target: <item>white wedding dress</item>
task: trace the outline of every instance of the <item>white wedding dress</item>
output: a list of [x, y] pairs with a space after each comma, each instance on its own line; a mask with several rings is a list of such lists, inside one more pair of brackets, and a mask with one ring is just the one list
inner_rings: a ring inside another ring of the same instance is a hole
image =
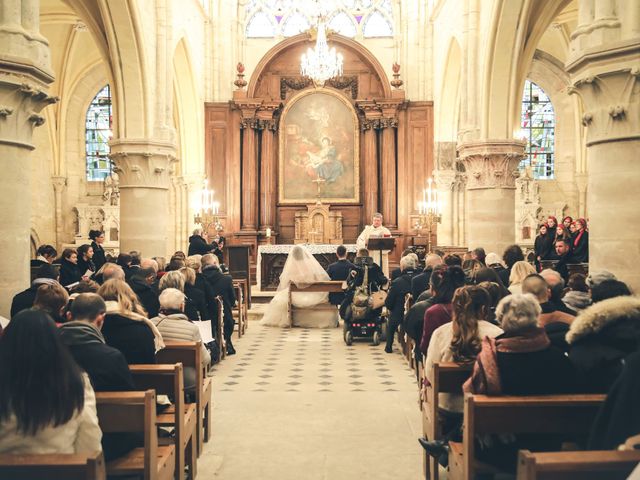
[[[293, 283], [300, 289], [313, 283], [321, 281], [329, 281], [330, 277], [310, 252], [300, 245], [295, 245], [289, 254], [280, 277], [280, 282], [276, 294], [266, 308], [265, 313], [260, 323], [266, 326], [289, 327], [288, 308], [288, 295], [289, 285]], [[338, 317], [337, 308], [335, 312], [325, 310], [315, 311], [311, 310], [300, 312], [294, 317], [294, 326], [321, 328], [335, 327]], [[293, 292], [292, 302], [295, 307], [308, 308], [328, 301], [328, 294], [321, 292]]]

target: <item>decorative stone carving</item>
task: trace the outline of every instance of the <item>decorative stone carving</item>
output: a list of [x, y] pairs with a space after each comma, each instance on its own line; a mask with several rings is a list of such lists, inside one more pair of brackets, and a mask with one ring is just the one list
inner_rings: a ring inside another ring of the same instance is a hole
[[400, 65], [396, 62], [395, 62], [392, 67], [393, 73], [393, 79], [390, 83], [395, 89], [399, 89], [403, 84], [403, 82], [400, 78]]
[[[282, 77], [280, 80], [280, 96], [281, 100], [285, 100], [289, 90], [301, 90], [313, 85], [313, 80], [307, 77]], [[326, 81], [325, 84], [338, 90], [348, 90], [353, 99], [357, 99], [358, 95], [358, 76], [341, 76]]]
[[239, 62], [236, 67], [237, 71], [237, 78], [234, 82], [234, 85], [240, 90], [247, 86], [247, 82], [248, 81], [244, 80], [244, 75], [245, 67], [243, 63]]
[[438, 169], [447, 170], [453, 169], [456, 159], [456, 142], [435, 142], [436, 160], [436, 164]]
[[105, 232], [105, 241], [103, 246], [107, 253], [115, 254], [119, 253], [120, 210], [119, 206], [109, 205], [91, 205], [84, 203], [79, 203], [74, 208], [77, 220], [76, 219], [77, 230], [75, 235], [73, 247], [92, 242], [88, 236], [89, 230], [100, 230]]
[[112, 174], [106, 177], [103, 183], [104, 190], [103, 195], [103, 199], [105, 204], [115, 206], [119, 205], [119, 198], [120, 194], [119, 189], [119, 177], [117, 173], [113, 172]]
[[118, 177], [118, 195], [120, 189], [140, 187], [147, 188], [154, 188], [169, 189], [169, 173], [171, 164], [177, 160], [176, 157], [169, 153], [165, 153], [146, 151], [138, 152], [127, 151], [110, 153], [109, 157], [114, 163], [113, 171]]
[[530, 167], [527, 167], [524, 172], [516, 181], [515, 224], [515, 234], [516, 242], [522, 246], [531, 246], [535, 238], [540, 213], [542, 209], [540, 199], [539, 183], [533, 177]]
[[464, 164], [467, 177], [467, 190], [497, 188], [515, 189], [515, 180], [519, 175], [518, 166], [524, 155], [525, 142], [515, 141], [492, 141], [462, 144], [458, 149], [460, 157]]
[[295, 212], [295, 238], [294, 243], [327, 244], [336, 244], [338, 245], [343, 243], [342, 232], [342, 212], [334, 211], [329, 210], [329, 205], [321, 204], [312, 204], [307, 206], [307, 211], [299, 211]]

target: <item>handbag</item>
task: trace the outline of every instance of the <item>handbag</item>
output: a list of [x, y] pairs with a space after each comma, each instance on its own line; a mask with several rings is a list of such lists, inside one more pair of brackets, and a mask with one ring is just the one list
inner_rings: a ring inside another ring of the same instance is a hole
[[385, 290], [380, 290], [375, 292], [371, 293], [370, 297], [370, 301], [371, 309], [375, 310], [384, 306], [388, 294]]

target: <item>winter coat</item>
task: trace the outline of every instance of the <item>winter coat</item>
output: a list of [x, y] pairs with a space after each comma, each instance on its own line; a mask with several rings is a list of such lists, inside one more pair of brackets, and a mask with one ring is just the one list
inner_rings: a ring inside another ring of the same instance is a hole
[[427, 309], [424, 316], [422, 337], [420, 343], [420, 349], [423, 354], [426, 354], [433, 332], [439, 327], [451, 321], [452, 319], [452, 306], [450, 302], [449, 304], [436, 304]]
[[108, 313], [105, 318], [102, 330], [103, 335], [107, 344], [119, 350], [125, 357], [128, 364], [151, 364], [155, 363], [155, 339], [154, 334], [150, 327], [143, 321], [130, 318], [119, 313]]
[[88, 270], [95, 273], [97, 270], [95, 265], [92, 259], [84, 260], [85, 259], [79, 257], [77, 263], [77, 268], [81, 275], [84, 276], [84, 275], [87, 271]]
[[416, 343], [419, 346], [422, 336], [425, 312], [429, 308], [433, 305], [432, 298], [428, 298], [428, 299], [415, 302], [409, 310], [403, 321], [403, 327], [405, 331]]
[[542, 303], [541, 305], [542, 312], [539, 317], [538, 322], [539, 326], [544, 327], [548, 324], [555, 323], [564, 323], [569, 325], [574, 321], [575, 316], [566, 313], [559, 310], [550, 302]]
[[96, 326], [86, 322], [74, 321], [63, 324], [59, 330], [62, 340], [69, 349], [77, 364], [88, 374], [95, 391], [134, 391], [135, 387], [126, 359], [120, 351], [106, 344], [105, 340], [101, 333]]
[[[350, 271], [356, 266], [346, 259], [341, 259], [329, 265], [326, 270], [332, 281], [347, 281]], [[331, 292], [329, 295], [329, 302], [333, 305], [340, 305], [345, 298], [345, 294], [342, 292]]]
[[102, 433], [98, 423], [95, 394], [88, 377], [84, 373], [84, 406], [82, 411], [78, 412], [67, 422], [56, 427], [50, 426], [38, 431], [36, 435], [28, 435], [17, 431], [17, 424], [16, 417], [12, 414], [0, 424], [0, 454], [10, 454], [14, 455], [25, 454], [88, 454], [102, 451], [101, 443]]
[[84, 271], [80, 271], [80, 269], [77, 264], [73, 264], [73, 263], [63, 258], [60, 264], [61, 265], [60, 272], [60, 284], [65, 287], [65, 288], [74, 283], [79, 282], [82, 278]]
[[207, 306], [204, 293], [194, 285], [185, 283], [184, 289], [184, 293], [186, 297], [185, 313], [190, 320], [210, 320], [211, 318], [210, 311]]
[[392, 281], [385, 303], [385, 305], [390, 312], [391, 319], [398, 325], [402, 323], [404, 316], [404, 309], [405, 295], [411, 292], [412, 279], [418, 272], [412, 269], [407, 269], [398, 277]]
[[[164, 340], [178, 342], [202, 342], [202, 340], [198, 326], [187, 318], [187, 316], [181, 313], [173, 313], [168, 315], [162, 314], [150, 320], [156, 325]], [[201, 344], [201, 362], [203, 366], [210, 364], [210, 355], [204, 344]]]
[[29, 288], [15, 295], [12, 301], [10, 316], [13, 317], [18, 313], [23, 310], [29, 309], [33, 306], [37, 292], [37, 290], [41, 285], [54, 283], [56, 280], [45, 278], [36, 278]]
[[571, 242], [572, 246], [572, 250], [570, 259], [570, 263], [585, 263], [589, 261], [589, 235], [588, 231], [584, 231], [581, 236], [577, 244], [574, 243], [580, 233], [576, 233], [574, 237]]
[[547, 260], [552, 255], [554, 243], [554, 237], [548, 233], [544, 235], [539, 235], [535, 238], [534, 247], [536, 262], [539, 256], [541, 260]]
[[92, 260], [95, 266], [96, 271], [100, 269], [106, 262], [106, 255], [103, 247], [94, 241], [91, 243], [94, 253]]
[[420, 295], [428, 289], [430, 284], [430, 280], [431, 274], [433, 270], [431, 267], [427, 267], [422, 273], [418, 274], [412, 278], [411, 287], [411, 291], [414, 302], [416, 302]]
[[127, 282], [137, 296], [150, 318], [157, 316], [159, 312], [160, 306], [158, 298], [159, 294], [157, 290], [154, 286], [147, 283], [146, 279], [134, 274]]
[[562, 298], [563, 303], [570, 309], [576, 313], [576, 314], [583, 310], [592, 305], [592, 301], [590, 295], [585, 292], [575, 291], [571, 290], [566, 293]]
[[208, 253], [212, 253], [213, 250], [217, 248], [215, 244], [208, 244], [202, 236], [198, 235], [193, 235], [189, 237], [188, 256], [195, 255], [204, 255]]
[[[230, 337], [235, 322], [233, 318], [232, 309], [236, 301], [235, 296], [232, 277], [221, 272], [217, 267], [211, 266], [204, 268], [202, 274], [209, 284], [211, 289], [211, 293], [214, 297], [218, 295], [222, 297], [224, 309], [224, 333], [225, 337]], [[218, 322], [216, 309], [216, 314], [213, 318]]]
[[584, 310], [574, 320], [566, 337], [571, 348], [569, 356], [574, 365], [583, 373], [589, 382], [589, 391], [603, 393], [607, 392], [620, 373], [625, 358], [631, 354], [640, 350], [640, 298], [633, 296], [621, 296], [599, 302]]

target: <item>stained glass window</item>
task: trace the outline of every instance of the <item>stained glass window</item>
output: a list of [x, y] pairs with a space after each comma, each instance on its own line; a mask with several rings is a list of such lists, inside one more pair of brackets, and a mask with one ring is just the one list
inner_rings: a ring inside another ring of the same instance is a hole
[[314, 12], [321, 8], [328, 20], [328, 28], [347, 37], [394, 37], [393, 0], [332, 0], [330, 4], [319, 0], [248, 0], [245, 6], [245, 16], [247, 20], [245, 34], [247, 38], [263, 38], [288, 37], [305, 31], [315, 24]]
[[112, 165], [108, 157], [110, 150], [109, 141], [112, 135], [112, 104], [111, 99], [110, 86], [107, 85], [99, 91], [92, 101], [87, 111], [85, 123], [86, 127], [85, 135], [87, 176], [87, 181], [103, 181], [105, 177], [110, 176]]
[[554, 179], [554, 173], [555, 114], [552, 103], [544, 91], [536, 83], [526, 80], [522, 101], [521, 128], [527, 141], [526, 150], [526, 156], [520, 164], [520, 168], [531, 167], [534, 178], [543, 179]]

